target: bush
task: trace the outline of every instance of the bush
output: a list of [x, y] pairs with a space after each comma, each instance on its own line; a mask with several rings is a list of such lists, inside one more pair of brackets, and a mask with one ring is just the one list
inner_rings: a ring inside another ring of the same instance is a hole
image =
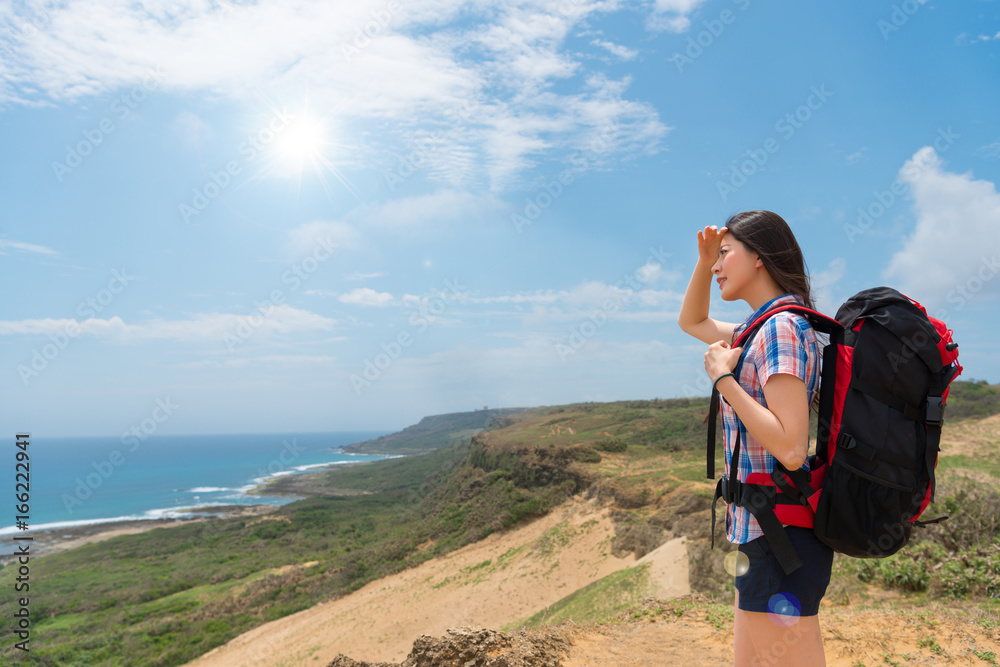
[[948, 520], [925, 529], [914, 529], [914, 540], [899, 553], [884, 559], [859, 560], [849, 559], [844, 568], [856, 575], [859, 580], [905, 591], [928, 592], [932, 595], [959, 598], [995, 597], [1000, 595], [1000, 494], [993, 488], [965, 478], [956, 477], [945, 481], [938, 490], [943, 497], [927, 515], [949, 515]]
[[624, 441], [618, 438], [601, 439], [593, 444], [596, 450], [614, 453], [621, 453], [627, 451], [628, 444]]
[[582, 447], [574, 451], [574, 458], [578, 461], [585, 463], [599, 463], [602, 459], [601, 455], [593, 449], [588, 447]]

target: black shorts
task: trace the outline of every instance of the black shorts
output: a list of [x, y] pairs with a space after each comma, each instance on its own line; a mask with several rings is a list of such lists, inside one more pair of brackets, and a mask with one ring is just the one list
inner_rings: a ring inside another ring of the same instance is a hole
[[786, 616], [812, 616], [818, 613], [819, 605], [829, 583], [833, 558], [833, 550], [819, 540], [811, 529], [788, 526], [784, 528], [803, 565], [790, 575], [786, 575], [769, 547], [766, 537], [762, 536], [748, 543], [739, 545], [739, 551], [745, 554], [749, 560], [749, 569], [743, 574], [736, 577], [736, 588], [739, 592], [739, 609], [752, 612], [768, 612]]

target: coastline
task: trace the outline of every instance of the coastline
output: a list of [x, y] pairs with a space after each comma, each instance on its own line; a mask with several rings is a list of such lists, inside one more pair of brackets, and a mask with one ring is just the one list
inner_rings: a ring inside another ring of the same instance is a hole
[[[27, 530], [22, 536], [31, 537], [30, 546], [31, 556], [38, 557], [105, 540], [122, 535], [142, 533], [157, 528], [174, 527], [219, 518], [232, 518], [244, 516], [257, 516], [269, 513], [279, 508], [279, 505], [229, 505], [200, 509], [198, 516], [156, 519], [126, 520], [38, 530]], [[16, 556], [4, 555], [0, 560], [0, 566], [16, 561]]]
[[[284, 505], [265, 504], [243, 505], [229, 505], [198, 507], [187, 510], [192, 515], [178, 517], [97, 522], [83, 525], [30, 530], [22, 535], [31, 537], [31, 555], [38, 557], [125, 535], [142, 533], [157, 528], [168, 528], [201, 521], [263, 515], [275, 511]], [[319, 481], [325, 472], [333, 468], [362, 465], [365, 461], [343, 463], [332, 463], [312, 471], [273, 477], [265, 480], [246, 493], [249, 495], [294, 498], [300, 499], [309, 497], [324, 496], [362, 495], [371, 493], [365, 490], [332, 488], [322, 485]], [[16, 556], [0, 554], [0, 567], [16, 560]]]
[[246, 493], [250, 495], [307, 498], [305, 497], [359, 495], [367, 494], [371, 492], [359, 489], [335, 488], [324, 485], [320, 481], [325, 472], [335, 469], [364, 465], [370, 461], [359, 461], [355, 462], [332, 463], [313, 471], [301, 473], [276, 476], [267, 479], [251, 490]]

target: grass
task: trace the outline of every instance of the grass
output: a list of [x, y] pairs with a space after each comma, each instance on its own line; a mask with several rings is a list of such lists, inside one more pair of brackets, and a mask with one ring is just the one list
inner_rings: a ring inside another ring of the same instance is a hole
[[[180, 665], [262, 623], [305, 609], [320, 601], [348, 593], [373, 580], [401, 570], [544, 512], [577, 489], [566, 487], [519, 488], [504, 474], [491, 475], [462, 465], [470, 446], [466, 443], [408, 459], [398, 459], [336, 471], [327, 481], [339, 489], [363, 481], [379, 490], [373, 494], [314, 498], [286, 505], [264, 519], [218, 519], [121, 537], [32, 560], [32, 590], [31, 611], [38, 642], [20, 662], [35, 665]], [[0, 586], [11, 586], [16, 570], [8, 566], [0, 571]], [[12, 656], [13, 635], [4, 637], [0, 660]], [[0, 599], [0, 615], [13, 613], [11, 595]], [[317, 561], [312, 567], [280, 568]]]
[[[686, 484], [689, 496], [710, 492], [704, 477], [704, 423], [708, 398], [575, 404], [502, 414], [502, 429], [485, 422], [486, 412], [470, 413], [475, 425], [447, 415], [410, 433], [413, 442], [397, 439], [393, 446], [428, 451], [421, 455], [332, 470], [320, 482], [330, 490], [364, 490], [364, 494], [322, 496], [292, 503], [265, 517], [211, 520], [121, 537], [32, 560], [31, 613], [36, 642], [20, 662], [31, 665], [180, 665], [263, 623], [302, 610], [546, 512], [573, 493], [611, 491], [625, 526], [645, 522], [669, 508], [659, 506], [665, 495]], [[872, 571], [848, 570], [841, 574], [931, 595], [940, 580], [974, 600], [996, 589], [1000, 566], [990, 554], [998, 528], [989, 515], [1000, 516], [1000, 499], [985, 486], [956, 482], [940, 493], [939, 505], [953, 498], [952, 519], [930, 530], [937, 536], [911, 552], [923, 558], [885, 559]], [[546, 611], [546, 620], [575, 614], [600, 621], [636, 605], [648, 568], [625, 570], [574, 594]], [[957, 383], [949, 403], [949, 420], [1000, 412], [1000, 392], [995, 385]], [[510, 564], [514, 551], [449, 576], [469, 582]], [[586, 527], [559, 526], [535, 546], [558, 557], [558, 547]], [[976, 455], [965, 459], [942, 457], [942, 471], [968, 466], [998, 474]], [[12, 658], [14, 637], [11, 633], [0, 639], [0, 662]], [[997, 609], [988, 605], [978, 623], [996, 628]], [[10, 565], [0, 570], [0, 588], [11, 587], [16, 572]], [[0, 615], [10, 618], [15, 599], [1, 596]], [[726, 624], [726, 605], [721, 605], [711, 623]], [[672, 606], [648, 614], [670, 615], [681, 607]]]
[[610, 620], [625, 610], [637, 605], [645, 595], [649, 585], [650, 567], [647, 563], [615, 572], [575, 592], [527, 619], [511, 625], [511, 627], [534, 627], [569, 620], [579, 623], [598, 622]]

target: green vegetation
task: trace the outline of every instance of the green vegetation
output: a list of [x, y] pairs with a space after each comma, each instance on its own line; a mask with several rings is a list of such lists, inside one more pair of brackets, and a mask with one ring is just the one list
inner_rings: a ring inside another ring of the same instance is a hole
[[[695, 512], [704, 513], [711, 486], [704, 478], [704, 436], [708, 398], [580, 404], [515, 411], [462, 413], [428, 418], [401, 433], [366, 443], [367, 451], [427, 453], [328, 471], [318, 480], [331, 494], [289, 504], [266, 516], [211, 520], [122, 537], [31, 560], [32, 651], [19, 661], [31, 665], [180, 665], [263, 623], [312, 606], [546, 512], [572, 494], [585, 491], [618, 506], [615, 522], [649, 540], [664, 530], [708, 530]], [[874, 561], [838, 560], [838, 575], [925, 595], [977, 598], [1000, 594], [1000, 560], [997, 547], [1000, 495], [984, 470], [993, 475], [986, 452], [971, 451], [960, 457], [942, 457], [939, 499], [926, 515], [950, 514], [950, 520], [917, 533], [913, 543], [893, 558]], [[635, 603], [646, 568], [631, 568], [582, 590], [547, 610], [545, 618], [606, 618]], [[956, 383], [949, 401], [948, 422], [1000, 413], [1000, 389], [984, 383]], [[510, 552], [448, 576], [469, 583], [506, 566], [516, 554]], [[558, 559], [559, 543], [571, 537], [565, 527], [558, 527], [532, 548]], [[16, 571], [10, 565], [0, 570], [0, 587], [11, 590]], [[0, 662], [13, 658], [13, 634], [2, 639]], [[0, 597], [0, 615], [10, 619], [16, 599]], [[724, 610], [718, 612], [718, 624], [726, 621]], [[668, 496], [684, 485], [684, 494]]]
[[[377, 493], [337, 497], [318, 497], [290, 504], [259, 518], [219, 519], [129, 535], [32, 560], [31, 578], [32, 650], [19, 661], [34, 665], [180, 665], [262, 623], [299, 611], [508, 527], [525, 518], [541, 515], [579, 489], [571, 483], [528, 489], [519, 487], [502, 470], [489, 473], [462, 464], [470, 446], [467, 442], [417, 457], [379, 462], [327, 473], [326, 481], [340, 489], [362, 481], [373, 484]], [[0, 586], [11, 589], [16, 570], [9, 566], [0, 571]], [[0, 613], [9, 619], [13, 611], [13, 595], [0, 599]], [[12, 656], [14, 637], [7, 635], [0, 656]]]
[[952, 383], [949, 393], [946, 411], [946, 420], [951, 421], [972, 418], [984, 418], [1000, 413], [1000, 385], [990, 385], [984, 380], [971, 382], [961, 381]]
[[424, 417], [418, 424], [407, 427], [399, 432], [344, 447], [343, 450], [350, 453], [411, 455], [423, 453], [469, 439], [481, 431], [505, 423], [506, 417], [524, 411], [516, 408], [484, 410], [470, 412], [456, 413]]
[[649, 588], [650, 567], [648, 563], [639, 565], [615, 572], [571, 594], [540, 612], [521, 622], [512, 625], [511, 627], [537, 627], [545, 624], [571, 620], [577, 623], [598, 622], [609, 620], [624, 610], [636, 606], [642, 600]]
[[852, 575], [861, 580], [908, 592], [929, 593], [932, 597], [965, 598], [997, 597], [1000, 592], [1000, 493], [994, 485], [980, 483], [967, 478], [951, 475], [943, 478], [938, 488], [939, 500], [926, 511], [927, 516], [948, 515], [948, 520], [923, 528], [914, 528], [910, 544], [898, 553], [887, 558], [870, 560], [838, 559], [836, 568], [842, 575]]

